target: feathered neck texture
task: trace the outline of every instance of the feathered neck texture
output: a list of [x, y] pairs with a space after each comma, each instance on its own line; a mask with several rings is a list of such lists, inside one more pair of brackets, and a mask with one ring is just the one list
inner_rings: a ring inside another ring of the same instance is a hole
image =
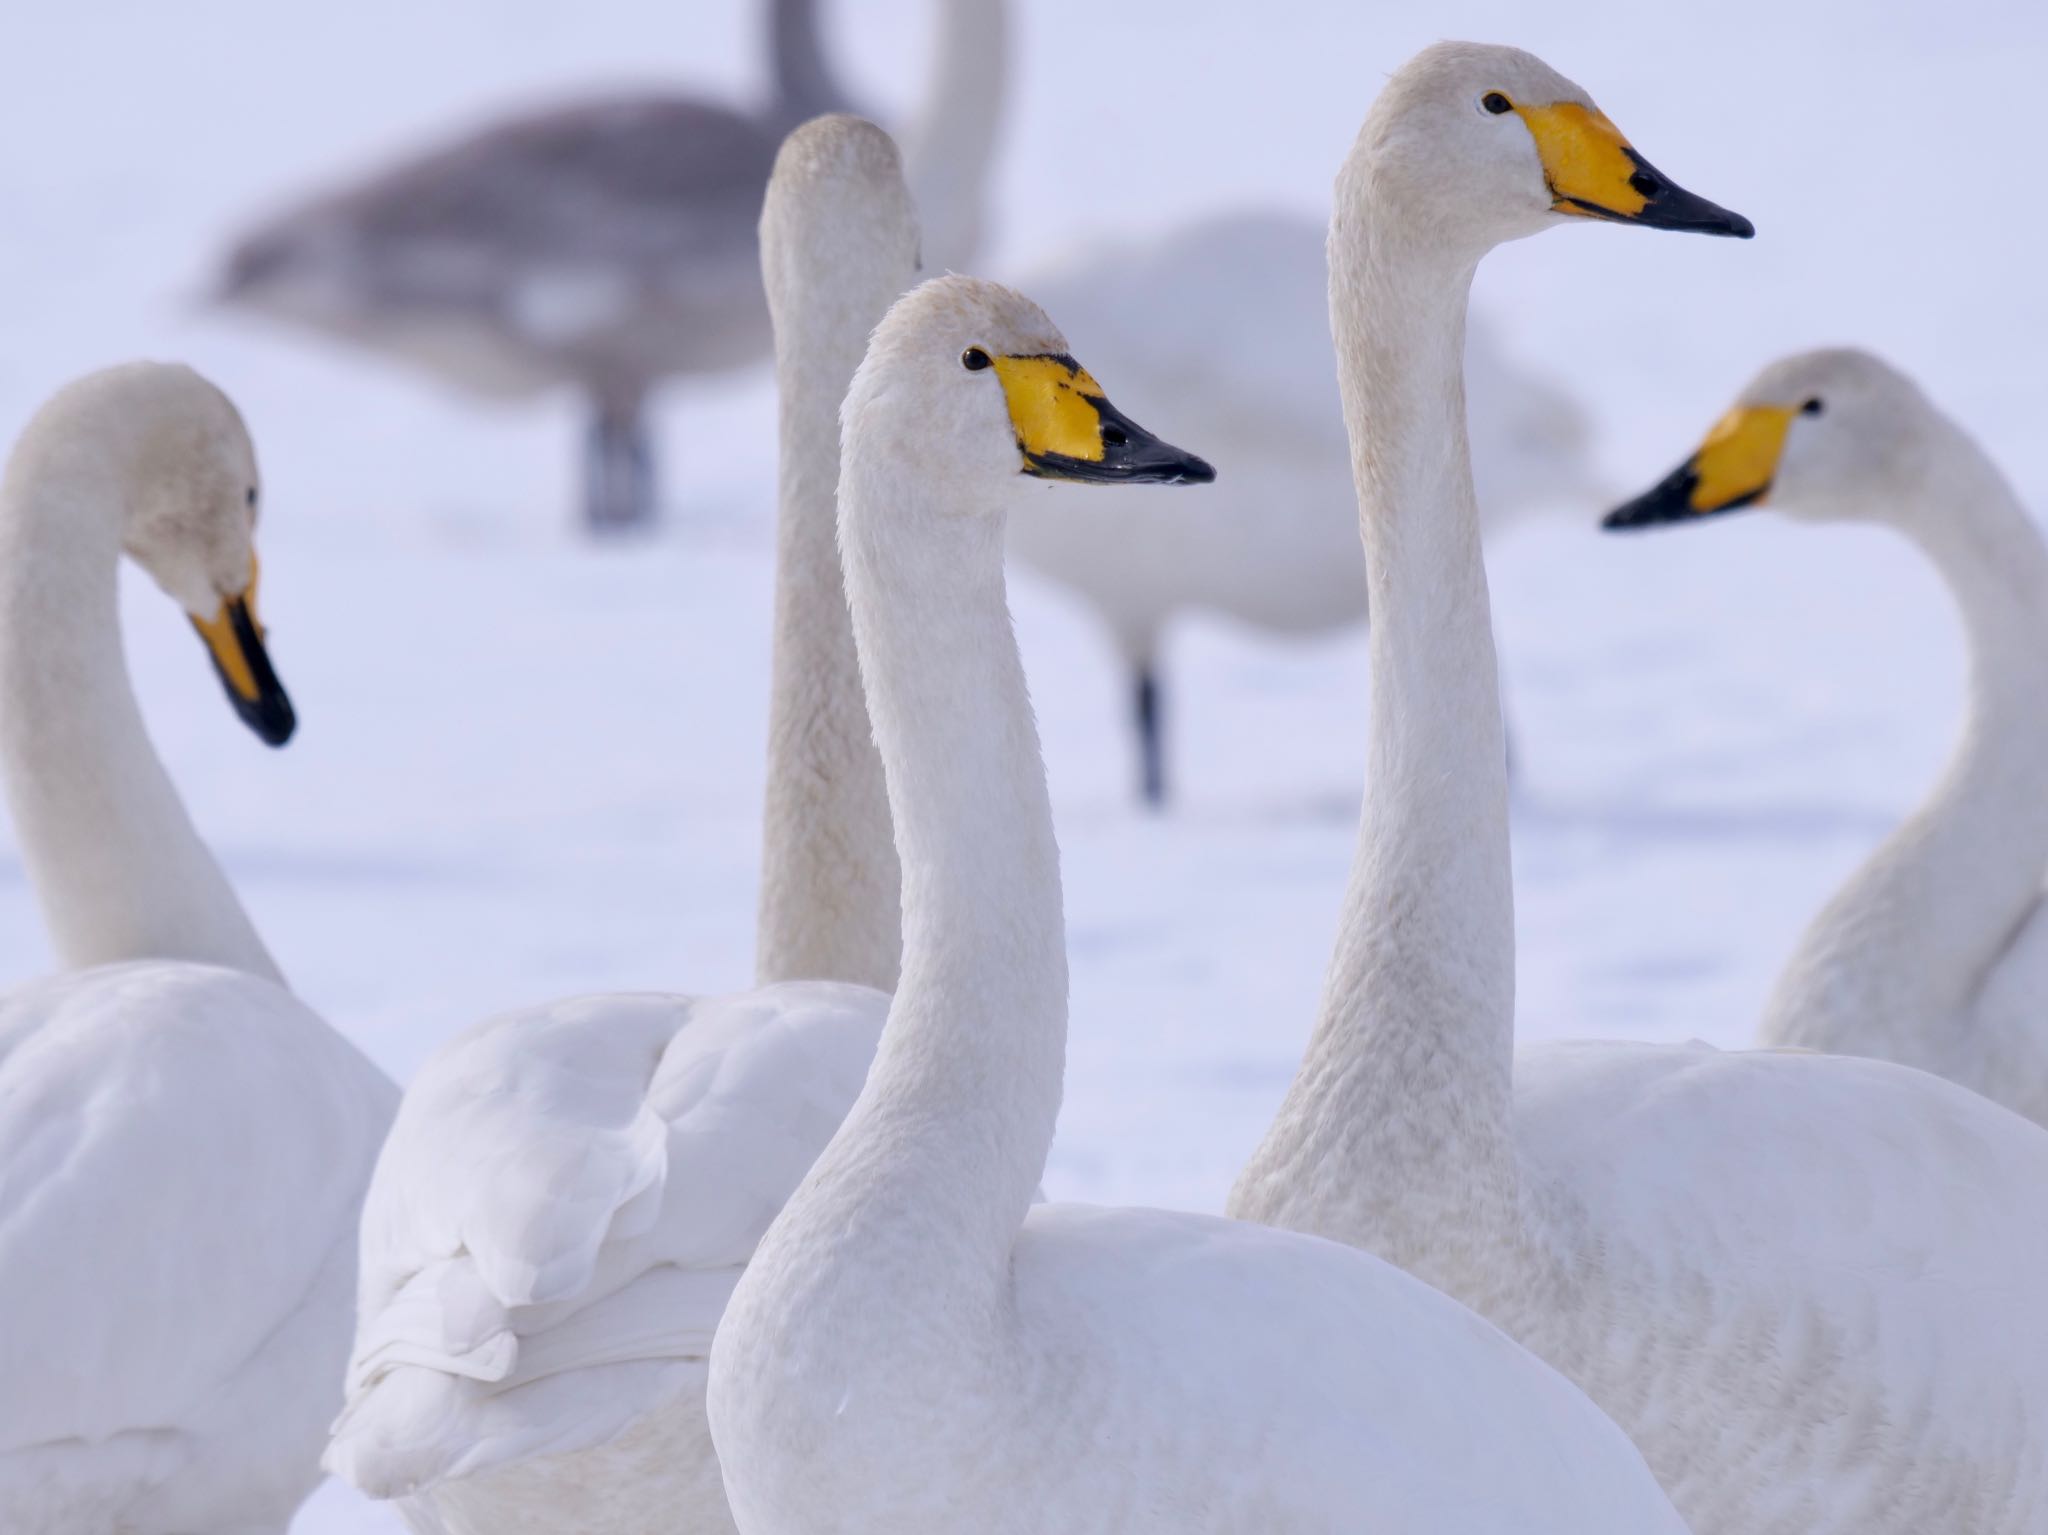
[[836, 204], [807, 198], [801, 177], [771, 189], [763, 226], [764, 278], [776, 334], [780, 445], [774, 633], [761, 899], [757, 935], [757, 980], [762, 984], [798, 979], [842, 980], [893, 990], [901, 951], [900, 878], [880, 757], [874, 746], [859, 669], [836, 535], [840, 407], [874, 325], [915, 274], [899, 246], [866, 230], [826, 229]]
[[1938, 415], [1932, 419], [1919, 474], [1895, 486], [1906, 512], [1895, 521], [1937, 566], [1967, 629], [1971, 659], [1968, 716], [1960, 744], [1930, 797], [1849, 880], [1810, 926], [1774, 990], [1762, 1032], [1769, 1041], [1915, 1057], [1913, 1038], [1967, 1011], [1977, 988], [2040, 895], [2048, 858], [2048, 732], [2040, 721], [2048, 696], [2048, 548], [2000, 472], [1963, 431]]
[[[1060, 1102], [1067, 1014], [1067, 978], [1058, 859], [1040, 749], [1004, 594], [1002, 517], [948, 503], [973, 493], [907, 473], [891, 442], [860, 438], [860, 417], [849, 403], [840, 529], [860, 661], [885, 774], [903, 874], [903, 969], [872, 1071], [856, 1107], [809, 1182], [881, 1250], [920, 1254], [915, 1274], [891, 1279], [916, 1286], [949, 1316], [986, 1316], [1006, 1291], [1010, 1253], [1043, 1168]], [[864, 1240], [842, 1242], [838, 1262]]]
[[0, 482], [0, 757], [8, 800], [34, 886], [59, 960], [71, 969], [138, 958], [169, 958], [221, 964], [277, 981], [282, 978], [215, 860], [200, 839], [147, 736], [125, 664], [117, 609], [126, 465], [135, 439], [118, 386], [110, 384], [30, 423]]
[[[1368, 129], [1340, 174], [1330, 240], [1331, 310], [1370, 587], [1372, 700], [1369, 767], [1362, 825], [1316, 1027], [1300, 1070], [1275, 1123], [1236, 1186], [1231, 1213], [1355, 1242], [1426, 1275], [1447, 1246], [1497, 1251], [1519, 1223], [1512, 1113], [1514, 944], [1505, 759], [1488, 598], [1466, 436], [1462, 372], [1465, 312], [1477, 256], [1383, 203]], [[1357, 1168], [1385, 1167], [1385, 1179], [1358, 1178]]]

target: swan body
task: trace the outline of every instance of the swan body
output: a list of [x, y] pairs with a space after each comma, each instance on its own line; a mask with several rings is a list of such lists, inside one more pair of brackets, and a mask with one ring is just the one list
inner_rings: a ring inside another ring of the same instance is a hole
[[2037, 716], [2048, 689], [2048, 546], [1999, 471], [1977, 445], [1899, 372], [1866, 352], [1827, 349], [1782, 359], [1752, 382], [1706, 446], [1669, 480], [1610, 516], [1609, 528], [1632, 528], [1762, 504], [1806, 521], [1858, 520], [1893, 528], [1926, 553], [1949, 588], [1968, 630], [1972, 656], [1969, 721], [1955, 756], [1930, 797], [1844, 885], [1812, 923], [1773, 991], [1759, 1035], [1763, 1043], [1890, 1059], [1947, 1077], [2048, 1125], [2048, 921], [2041, 887], [2048, 860], [2048, 737]]
[[1631, 1445], [1576, 1392], [1473, 1315], [1391, 1267], [1336, 1245], [1214, 1218], [1031, 1203], [1061, 1095], [1067, 991], [1060, 886], [1043, 767], [1003, 593], [1003, 515], [1029, 475], [1111, 481], [1206, 480], [1213, 472], [1115, 412], [1036, 305], [992, 284], [945, 276], [901, 299], [877, 330], [844, 405], [840, 522], [848, 595], [903, 867], [904, 965], [871, 1072], [847, 1119], [768, 1232], [738, 1284], [712, 1347], [708, 1407], [729, 1497], [746, 1535], [816, 1532], [1405, 1531], [1675, 1531], [1682, 1528]]
[[23, 1535], [115, 1529], [129, 1535], [283, 1531], [313, 1484], [347, 1349], [358, 1206], [397, 1091], [367, 1060], [289, 992], [151, 751], [125, 670], [117, 620], [117, 566], [124, 548], [193, 616], [238, 711], [269, 740], [283, 741], [292, 719], [252, 614], [255, 463], [240, 419], [223, 395], [187, 369], [140, 363], [86, 377], [58, 394], [27, 427], [0, 484], [0, 766], [27, 863], [64, 970], [0, 994], [0, 1529]]
[[897, 865], [879, 761], [869, 730], [834, 540], [839, 405], [873, 324], [914, 275], [918, 234], [895, 145], [871, 123], [829, 115], [796, 130], [781, 151], [762, 217], [762, 268], [777, 330], [781, 449], [775, 652], [756, 991], [731, 997], [593, 996], [527, 1009], [482, 1024], [441, 1049], [410, 1087], [374, 1179], [364, 1218], [360, 1320], [344, 1412], [327, 1455], [330, 1468], [373, 1497], [396, 1498], [416, 1526], [450, 1535], [732, 1530], [703, 1412], [705, 1359], [724, 1305], [755, 1244], [841, 1122], [868, 1071], [900, 955]]
[[1229, 1202], [1234, 1214], [1341, 1240], [1386, 1257], [1474, 1307], [1577, 1382], [1630, 1433], [1695, 1533], [2033, 1531], [2048, 1523], [2048, 1448], [2031, 1429], [2048, 1410], [2048, 1136], [2025, 1120], [1938, 1079], [1889, 1064], [1794, 1052], [1592, 1043], [1513, 1050], [1513, 929], [1505, 779], [1487, 597], [1459, 401], [1462, 318], [1473, 269], [1489, 247], [1577, 215], [1743, 235], [1747, 223], [1677, 189], [1643, 162], [1577, 87], [1517, 50], [1446, 44], [1426, 51], [1390, 81], [1340, 174], [1332, 240], [1332, 306], [1373, 600], [1374, 723], [1367, 807], [1319, 1018], [1301, 1072]]
[[[758, 361], [771, 347], [756, 235], [764, 190], [782, 137], [805, 119], [846, 104], [822, 59], [813, 0], [770, 0], [775, 94], [752, 111], [676, 94], [617, 95], [574, 102], [492, 124], [285, 213], [252, 230], [229, 255], [220, 291], [224, 301], [396, 357], [470, 393], [509, 398], [569, 384], [592, 401], [585, 510], [593, 527], [643, 522], [654, 513], [654, 468], [644, 413], [647, 394], [666, 379], [717, 374]], [[936, 7], [939, 42], [918, 153], [918, 183], [940, 223], [934, 237], [968, 246], [979, 237], [981, 191], [1000, 116], [1005, 61], [1003, 0], [961, 0]], [[935, 256], [964, 258], [968, 250], [935, 247]]]
[[722, 999], [656, 995], [583, 997], [510, 1013], [473, 1029], [436, 1054], [409, 1089], [378, 1166], [364, 1220], [359, 1332], [348, 1374], [349, 1405], [335, 1426], [327, 1466], [371, 1496], [408, 1499], [410, 1518], [447, 1531], [730, 1530], [702, 1415], [704, 1360], [732, 1287], [762, 1232], [838, 1125], [866, 1073], [886, 1001], [867, 987], [794, 982]]
[[[1010, 524], [1010, 550], [1027, 568], [1076, 594], [1105, 624], [1128, 675], [1145, 797], [1157, 803], [1168, 795], [1162, 718], [1168, 705], [1159, 657], [1166, 627], [1177, 613], [1200, 610], [1284, 635], [1314, 635], [1365, 620], [1367, 608], [1344, 423], [1330, 351], [1324, 224], [1298, 215], [1274, 212], [1217, 214], [1155, 240], [1101, 248], [1036, 279], [1031, 288], [1105, 369], [1173, 406], [1177, 428], [1211, 446], [1222, 473], [1217, 489], [1190, 506], [1169, 491], [1134, 488], [1128, 513], [1103, 519], [1085, 507], [1057, 506]], [[1483, 328], [1468, 336], [1469, 399], [1483, 524], [1490, 534], [1547, 502], [1584, 497], [1594, 489], [1588, 422], [1576, 401], [1556, 383], [1517, 366]], [[1176, 323], [1198, 313], [1202, 326]]]

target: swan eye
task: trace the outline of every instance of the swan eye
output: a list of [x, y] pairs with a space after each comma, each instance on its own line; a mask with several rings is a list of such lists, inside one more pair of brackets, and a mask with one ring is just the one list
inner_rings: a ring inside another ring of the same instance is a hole
[[245, 501], [247, 506], [252, 509], [257, 505], [257, 490], [253, 487], [249, 487], [246, 492]]
[[982, 371], [992, 366], [992, 360], [985, 350], [977, 346], [971, 346], [962, 353], [961, 360], [963, 367], [970, 371]]
[[1810, 397], [1799, 408], [1800, 414], [1810, 416], [1818, 416], [1822, 414], [1824, 408], [1823, 403], [1819, 397]]
[[1491, 91], [1482, 96], [1480, 104], [1485, 111], [1494, 115], [1504, 115], [1512, 110], [1512, 103], [1505, 95], [1497, 91]]

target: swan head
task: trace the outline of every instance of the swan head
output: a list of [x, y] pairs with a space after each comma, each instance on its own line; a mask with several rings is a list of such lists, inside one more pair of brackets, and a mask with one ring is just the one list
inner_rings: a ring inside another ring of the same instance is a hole
[[184, 365], [137, 361], [89, 375], [58, 391], [24, 431], [16, 459], [93, 476], [92, 499], [118, 508], [120, 546], [185, 611], [205, 646], [238, 716], [267, 744], [282, 745], [295, 731], [295, 713], [269, 659], [256, 606], [258, 569], [254, 542], [262, 491], [252, 441], [238, 409], [218, 387]]
[[971, 494], [976, 487], [1032, 480], [1106, 483], [1207, 483], [1216, 473], [1206, 461], [1166, 443], [1112, 406], [1100, 385], [1070, 353], [1065, 339], [1036, 303], [996, 283], [950, 274], [926, 282], [899, 299], [878, 326], [844, 404], [845, 442], [855, 443], [854, 421], [861, 422], [860, 440], [918, 468], [921, 477], [969, 493], [956, 499], [961, 507], [987, 503]]
[[[763, 205], [761, 232], [764, 284], [779, 336], [816, 315], [819, 334], [845, 328], [829, 326], [828, 315], [880, 313], [902, 290], [918, 267], [919, 226], [906, 184], [900, 153], [889, 135], [869, 121], [847, 114], [826, 114], [792, 130], [780, 147]], [[837, 280], [819, 281], [828, 272]]]
[[1696, 451], [1653, 488], [1607, 515], [1602, 526], [1621, 531], [1702, 519], [1762, 505], [1803, 520], [1828, 521], [1902, 515], [1926, 499], [1900, 493], [1922, 480], [1931, 434], [1946, 423], [1913, 381], [1877, 356], [1857, 349], [1822, 349], [1789, 356], [1764, 368], [1711, 428]]
[[1449, 42], [1426, 48], [1393, 76], [1369, 113], [1348, 173], [1369, 174], [1377, 200], [1403, 211], [1402, 223], [1474, 258], [1492, 246], [1565, 222], [1604, 221], [1746, 238], [1755, 232], [1750, 221], [1684, 189], [1645, 160], [1583, 90], [1529, 53], [1511, 47]]

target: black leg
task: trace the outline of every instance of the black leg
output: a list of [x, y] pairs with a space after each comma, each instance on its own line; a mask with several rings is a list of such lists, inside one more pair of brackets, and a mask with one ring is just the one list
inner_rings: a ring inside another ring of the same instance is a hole
[[591, 423], [586, 456], [585, 513], [587, 527], [596, 533], [644, 526], [652, 520], [654, 509], [654, 477], [651, 448], [643, 417], [636, 402], [624, 404], [601, 401]]
[[1156, 673], [1150, 664], [1142, 664], [1136, 671], [1134, 679], [1134, 720], [1138, 738], [1141, 767], [1141, 794], [1145, 804], [1152, 809], [1163, 808], [1166, 798], [1163, 752], [1161, 690]]

